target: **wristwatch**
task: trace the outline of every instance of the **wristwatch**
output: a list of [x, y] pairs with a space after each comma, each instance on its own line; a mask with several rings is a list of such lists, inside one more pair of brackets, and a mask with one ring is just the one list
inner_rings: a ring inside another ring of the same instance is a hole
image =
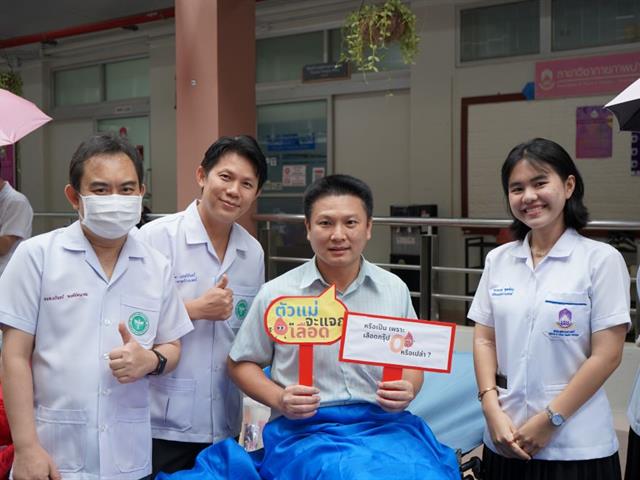
[[548, 404], [545, 408], [545, 411], [552, 425], [556, 427], [559, 427], [564, 424], [565, 420], [565, 418], [560, 414], [551, 410], [551, 409]]
[[151, 351], [156, 355], [158, 359], [158, 363], [156, 367], [153, 371], [148, 374], [150, 375], [160, 375], [164, 372], [166, 365], [167, 362], [167, 358], [158, 351], [157, 350], [152, 348]]

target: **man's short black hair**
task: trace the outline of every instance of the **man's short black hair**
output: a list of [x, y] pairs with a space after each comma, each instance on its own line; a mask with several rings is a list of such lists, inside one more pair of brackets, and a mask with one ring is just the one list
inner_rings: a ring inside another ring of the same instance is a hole
[[84, 166], [87, 160], [98, 155], [114, 155], [119, 153], [123, 153], [129, 157], [134, 165], [140, 187], [143, 183], [144, 171], [143, 162], [136, 149], [127, 139], [111, 133], [99, 133], [86, 138], [78, 147], [72, 157], [69, 169], [69, 181], [71, 185], [76, 191], [80, 191], [80, 186], [84, 171]]
[[225, 136], [220, 137], [217, 141], [208, 148], [200, 165], [204, 169], [206, 176], [217, 163], [218, 163], [221, 157], [229, 153], [234, 153], [248, 160], [252, 165], [258, 180], [258, 186], [257, 190], [260, 190], [266, 181], [267, 173], [267, 166], [265, 157], [256, 140], [251, 135], [241, 135], [233, 137]]
[[373, 210], [373, 198], [371, 189], [366, 183], [359, 179], [349, 175], [339, 174], [334, 174], [319, 179], [310, 185], [305, 192], [303, 202], [305, 219], [310, 220], [313, 206], [316, 201], [327, 196], [352, 195], [358, 197], [362, 202], [368, 219], [372, 218]]

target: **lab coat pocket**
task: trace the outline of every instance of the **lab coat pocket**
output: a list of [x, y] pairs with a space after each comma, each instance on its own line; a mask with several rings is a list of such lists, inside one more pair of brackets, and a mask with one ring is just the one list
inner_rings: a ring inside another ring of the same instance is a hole
[[150, 379], [152, 427], [163, 430], [186, 431], [192, 427], [192, 420], [194, 408], [196, 384], [195, 379], [183, 378], [177, 378], [158, 376]]
[[546, 292], [544, 303], [541, 307], [540, 320], [542, 322], [544, 335], [551, 340], [569, 341], [573, 341], [590, 337], [590, 298], [586, 292]]
[[232, 315], [227, 321], [228, 326], [233, 330], [234, 334], [238, 331], [251, 306], [253, 300], [259, 289], [255, 287], [239, 286], [229, 286], [233, 292], [234, 305]]
[[161, 300], [153, 298], [128, 295], [121, 295], [121, 316], [120, 321], [125, 324], [135, 340], [147, 349], [153, 346], [156, 334], [161, 306]]
[[132, 472], [146, 468], [150, 462], [151, 456], [151, 442], [150, 413], [148, 407], [127, 407], [120, 405], [117, 411], [114, 425], [113, 426], [113, 433], [110, 437], [114, 461], [120, 472]]
[[87, 423], [88, 419], [85, 410], [63, 409], [54, 409], [39, 405], [36, 412], [36, 424], [38, 437], [43, 448], [49, 453], [60, 472], [77, 472], [83, 469], [85, 465]]

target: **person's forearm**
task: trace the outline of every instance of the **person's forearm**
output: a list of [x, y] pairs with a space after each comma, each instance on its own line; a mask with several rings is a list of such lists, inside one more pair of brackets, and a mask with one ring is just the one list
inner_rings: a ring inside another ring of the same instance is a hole
[[407, 369], [403, 369], [403, 380], [409, 381], [413, 385], [414, 396], [417, 396], [421, 389], [423, 384], [424, 376], [422, 370], [414, 370], [406, 368]]
[[[155, 345], [154, 348], [156, 350], [164, 356], [167, 360], [163, 374], [168, 373], [172, 371], [176, 368], [180, 358], [181, 346], [180, 340], [176, 340], [176, 341], [158, 345]], [[157, 366], [157, 361], [153, 364]], [[155, 370], [155, 366], [154, 368], [149, 371]]]
[[551, 401], [549, 406], [554, 411], [568, 418], [572, 415], [599, 390], [607, 379], [620, 364], [627, 324], [614, 327], [600, 332], [596, 332], [592, 338], [596, 336], [601, 337], [591, 341], [593, 346], [591, 355], [581, 366], [562, 392]]
[[482, 399], [482, 407], [485, 414], [489, 410], [499, 408], [497, 391], [493, 390], [485, 391], [488, 389], [496, 386], [497, 360], [495, 340], [495, 333], [492, 328], [477, 324], [474, 329], [473, 348], [473, 352], [474, 366], [477, 384], [479, 392], [484, 392]]
[[17, 450], [31, 447], [39, 443], [37, 435], [34, 416], [33, 379], [29, 359], [11, 357], [5, 353], [7, 349], [6, 343], [3, 352], [3, 371], [2, 382], [5, 407], [14, 445]]
[[227, 361], [228, 372], [230, 377], [237, 386], [247, 395], [257, 401], [274, 409], [279, 410], [283, 407], [280, 404], [284, 389], [266, 377], [261, 367], [253, 362], [236, 362], [229, 358]]

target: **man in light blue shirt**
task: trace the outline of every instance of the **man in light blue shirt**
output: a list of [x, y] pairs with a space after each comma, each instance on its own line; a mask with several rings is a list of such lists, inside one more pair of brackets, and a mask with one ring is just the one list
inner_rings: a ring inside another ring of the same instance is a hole
[[[453, 451], [438, 442], [422, 420], [404, 411], [423, 385], [422, 371], [404, 369], [402, 379], [382, 382], [382, 367], [338, 361], [339, 343], [315, 346], [313, 356], [314, 386], [299, 385], [298, 376], [298, 346], [276, 343], [268, 336], [263, 323], [263, 315], [271, 301], [280, 296], [316, 296], [335, 284], [338, 299], [351, 311], [396, 317], [415, 318], [408, 289], [398, 277], [366, 261], [361, 255], [371, 235], [373, 202], [371, 190], [364, 182], [348, 175], [332, 175], [314, 182], [305, 193], [304, 206], [307, 237], [315, 254], [312, 260], [265, 284], [256, 297], [229, 353], [228, 369], [232, 380], [249, 396], [271, 408], [273, 417], [281, 417], [269, 423], [264, 432], [265, 451], [262, 461], [256, 464], [259, 477], [248, 476], [243, 469], [244, 478], [304, 479], [308, 478], [357, 479], [394, 478], [399, 474], [408, 479], [451, 479], [460, 477]], [[222, 447], [214, 446], [199, 464], [206, 468], [223, 463], [211, 460], [221, 454]], [[211, 468], [211, 478], [233, 475], [233, 470], [222, 471]], [[239, 465], [243, 460], [232, 455], [227, 460], [227, 464]], [[271, 378], [267, 378], [262, 368], [271, 365]]]
[[[415, 318], [408, 289], [398, 277], [368, 262], [361, 255], [371, 235], [372, 198], [367, 185], [353, 177], [334, 175], [323, 179], [305, 194], [305, 222], [310, 243], [315, 254], [314, 259], [266, 284], [259, 293], [231, 349], [229, 367], [231, 377], [245, 393], [289, 418], [307, 418], [314, 415], [319, 406], [358, 402], [378, 403], [382, 408], [391, 411], [403, 411], [422, 386], [422, 371], [405, 370], [403, 379], [381, 385], [382, 367], [338, 362], [339, 343], [314, 347], [314, 365], [315, 383], [314, 387], [298, 385], [298, 346], [275, 343], [266, 333], [262, 319], [264, 313], [270, 302], [278, 296], [317, 296], [332, 284], [336, 284], [337, 296], [350, 310], [389, 316]], [[271, 365], [272, 379], [267, 379], [261, 372], [265, 365]]]

